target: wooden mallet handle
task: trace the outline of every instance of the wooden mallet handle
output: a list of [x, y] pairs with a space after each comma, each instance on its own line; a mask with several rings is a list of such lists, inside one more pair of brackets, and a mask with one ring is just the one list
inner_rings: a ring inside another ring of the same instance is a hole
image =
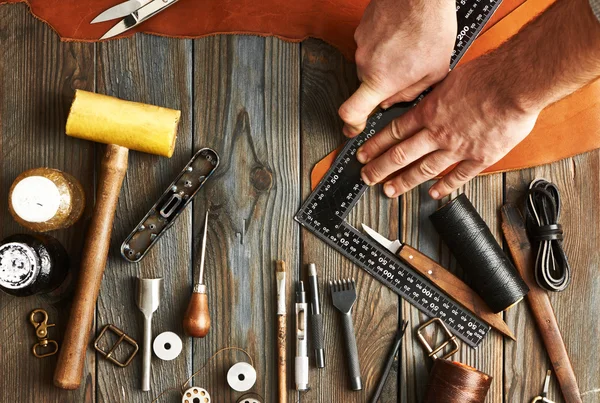
[[100, 289], [109, 249], [114, 217], [119, 195], [127, 169], [128, 149], [117, 145], [108, 145], [101, 165], [95, 206], [82, 253], [81, 266], [78, 283], [74, 296], [69, 320], [59, 354], [57, 365], [54, 376], [54, 384], [58, 387], [65, 389], [77, 389], [81, 382], [89, 336], [93, 322], [96, 302]]

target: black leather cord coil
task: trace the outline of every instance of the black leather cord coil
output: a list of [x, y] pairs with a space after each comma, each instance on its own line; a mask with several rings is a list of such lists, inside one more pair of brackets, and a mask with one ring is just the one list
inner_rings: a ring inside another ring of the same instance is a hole
[[562, 291], [570, 284], [571, 273], [570, 266], [562, 246], [563, 236], [562, 226], [558, 222], [561, 207], [559, 191], [554, 184], [544, 179], [535, 179], [530, 185], [526, 201], [526, 219], [528, 234], [533, 245], [538, 248], [535, 267], [535, 277], [538, 284], [543, 288], [549, 291]]
[[466, 196], [462, 194], [431, 214], [430, 219], [434, 226], [453, 254], [458, 262], [470, 279], [472, 288], [489, 306], [493, 312], [501, 312], [517, 302], [530, 290], [496, 240], [487, 225]]

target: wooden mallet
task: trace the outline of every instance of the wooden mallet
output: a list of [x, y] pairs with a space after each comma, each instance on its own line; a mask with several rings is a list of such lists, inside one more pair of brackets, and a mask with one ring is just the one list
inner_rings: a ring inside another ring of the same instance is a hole
[[78, 283], [75, 291], [69, 320], [60, 350], [54, 377], [54, 385], [64, 389], [75, 389], [79, 387], [82, 378], [87, 346], [94, 317], [95, 307], [107, 259], [115, 212], [121, 187], [126, 173], [129, 149], [170, 157], [174, 150], [180, 111], [145, 104], [130, 102], [103, 95], [77, 90], [66, 124], [66, 135], [108, 144], [100, 168], [96, 201], [92, 218], [90, 222], [82, 254]]

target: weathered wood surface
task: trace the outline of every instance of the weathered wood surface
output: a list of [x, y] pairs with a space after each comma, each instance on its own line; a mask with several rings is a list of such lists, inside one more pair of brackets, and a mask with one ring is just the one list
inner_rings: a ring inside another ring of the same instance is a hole
[[[88, 349], [84, 386], [73, 392], [60, 391], [51, 385], [56, 358], [35, 359], [29, 351], [36, 338], [26, 315], [36, 307], [46, 308], [57, 327], [50, 334], [60, 342], [68, 314], [68, 290], [49, 296], [19, 299], [0, 294], [0, 401], [91, 402], [148, 402], [163, 390], [179, 386], [220, 348], [236, 345], [249, 351], [259, 375], [254, 391], [265, 397], [266, 402], [276, 401], [274, 259], [285, 259], [288, 265], [289, 402], [296, 402], [293, 386], [293, 286], [299, 278], [306, 280], [306, 264], [317, 263], [325, 322], [326, 369], [315, 370], [311, 353], [310, 391], [302, 395], [301, 402], [367, 401], [377, 383], [399, 319], [403, 317], [411, 323], [402, 347], [401, 372], [396, 386], [381, 401], [418, 402], [424, 393], [431, 364], [415, 338], [414, 329], [427, 318], [296, 224], [292, 217], [309, 191], [308, 175], [313, 164], [343, 140], [337, 109], [357, 86], [355, 68], [330, 47], [313, 39], [294, 45], [270, 38], [220, 36], [191, 41], [137, 35], [133, 38], [99, 44], [62, 43], [48, 26], [34, 19], [23, 5], [0, 6], [0, 235], [4, 237], [22, 231], [7, 213], [6, 198], [10, 184], [22, 170], [46, 165], [73, 173], [83, 184], [90, 201], [84, 219], [72, 229], [53, 233], [69, 250], [77, 270], [83, 236], [95, 190], [95, 172], [103, 146], [65, 137], [64, 123], [75, 87], [183, 110], [176, 152], [172, 159], [131, 152], [130, 167], [120, 199], [109, 260], [98, 304], [94, 335], [107, 323], [113, 323], [141, 341], [141, 315], [135, 304], [135, 277], [164, 277], [164, 296], [153, 321], [154, 335], [169, 329], [182, 336], [185, 350], [177, 360], [166, 362], [153, 358], [152, 392], [140, 392], [141, 359], [136, 358], [128, 369], [117, 368]], [[599, 332], [598, 274], [600, 153], [594, 152], [541, 168], [479, 178], [459, 190], [467, 194], [500, 241], [498, 209], [504, 201], [517, 201], [532, 178], [541, 175], [557, 183], [564, 197], [563, 225], [567, 233], [566, 248], [573, 267], [573, 282], [566, 292], [550, 295], [586, 402], [600, 402], [600, 360], [596, 337]], [[540, 392], [544, 371], [550, 367], [525, 302], [506, 313], [506, 320], [518, 339], [516, 343], [492, 333], [477, 351], [464, 346], [455, 358], [495, 376], [487, 402], [526, 402]], [[214, 148], [221, 155], [221, 166], [194, 203], [140, 264], [128, 264], [118, 256], [120, 243], [188, 160], [202, 145]], [[356, 226], [363, 222], [391, 238], [397, 237], [461, 275], [459, 269], [427, 218], [440, 204], [428, 198], [425, 185], [397, 201], [388, 201], [377, 188], [368, 191], [348, 219]], [[364, 385], [363, 392], [349, 392], [340, 324], [326, 282], [341, 277], [355, 277], [360, 294], [353, 313]], [[196, 274], [205, 208], [211, 208], [205, 276], [213, 325], [207, 338], [193, 341], [183, 335], [181, 322]], [[246, 360], [242, 353], [224, 352], [195, 378], [192, 384], [208, 388], [215, 402], [234, 402], [243, 394], [230, 391], [224, 377], [232, 360]], [[178, 391], [169, 391], [160, 402], [180, 402]], [[550, 398], [563, 402], [553, 379]]]
[[[194, 207], [194, 229], [200, 229], [206, 207], [211, 209], [205, 278], [208, 285], [213, 326], [208, 336], [193, 343], [194, 369], [199, 368], [219, 349], [229, 346], [243, 347], [252, 356], [259, 378], [253, 390], [270, 402], [276, 400], [277, 386], [276, 361], [275, 260], [281, 259], [287, 262], [288, 301], [292, 298], [299, 263], [299, 228], [292, 218], [301, 200], [299, 187], [300, 141], [298, 109], [299, 105], [299, 46], [270, 38], [221, 36], [202, 39], [195, 42], [194, 93], [195, 148], [211, 146], [221, 155], [221, 165]], [[215, 392], [217, 401], [234, 402], [242, 395], [227, 386], [225, 376], [233, 359], [245, 359], [241, 353], [222, 353], [205, 371], [195, 378], [195, 383]], [[288, 368], [294, 367], [291, 336], [288, 351]], [[292, 336], [292, 318], [288, 316], [288, 334]], [[195, 230], [195, 245], [202, 239]], [[196, 246], [194, 260], [199, 260], [199, 250]], [[288, 302], [288, 315], [292, 313], [292, 304]], [[295, 401], [290, 391], [289, 402]]]
[[[191, 210], [185, 210], [174, 225], [139, 264], [131, 264], [120, 257], [120, 245], [193, 155], [192, 138], [192, 42], [188, 41], [141, 35], [132, 38], [98, 44], [96, 54], [97, 91], [106, 95], [177, 109], [182, 112], [175, 152], [171, 159], [130, 151], [129, 167], [117, 208], [109, 258], [97, 306], [96, 334], [107, 324], [114, 324], [138, 340], [141, 349], [143, 317], [135, 302], [137, 277], [148, 278], [163, 277], [161, 305], [153, 316], [152, 327], [154, 337], [167, 330], [183, 335], [182, 325], [183, 315], [190, 296], [191, 250], [190, 240], [192, 228]], [[98, 402], [147, 402], [164, 389], [176, 386], [189, 376], [191, 365], [191, 339], [183, 337], [184, 349], [179, 359], [163, 362], [155, 357], [152, 362], [151, 392], [140, 391], [142, 367], [141, 355], [125, 370], [99, 357], [97, 363], [98, 376], [96, 397]]]
[[[398, 299], [396, 295], [310, 233], [302, 231], [302, 277], [306, 276], [305, 264], [316, 263], [320, 278], [324, 320], [326, 369], [310, 369], [311, 389], [301, 400], [310, 402], [353, 401], [367, 401], [377, 384], [396, 330], [398, 310]], [[355, 68], [325, 44], [313, 40], [302, 43], [302, 91], [301, 114], [302, 183], [303, 199], [310, 194], [309, 172], [316, 162], [342, 141], [340, 120], [337, 115], [337, 110], [343, 101], [349, 97], [357, 85]], [[327, 282], [332, 280], [355, 277], [358, 297], [353, 309], [353, 318], [364, 390], [360, 392], [350, 392], [345, 349], [339, 312], [331, 305], [331, 296]], [[382, 197], [381, 189], [373, 188], [366, 193], [350, 214], [348, 221], [359, 227], [361, 222], [392, 237], [397, 236], [398, 226], [398, 203]], [[396, 396], [387, 396], [388, 401], [395, 401]]]
[[[94, 154], [96, 145], [68, 138], [64, 134], [64, 124], [75, 88], [94, 90], [94, 47], [72, 43], [61, 43], [56, 35], [45, 25], [34, 19], [24, 6], [10, 7], [0, 6], [0, 212], [0, 237], [25, 232], [12, 219], [8, 211], [8, 190], [14, 179], [24, 170], [45, 166], [61, 169], [72, 174], [83, 184], [86, 195], [93, 201]], [[74, 392], [68, 393], [57, 389], [51, 384], [57, 356], [39, 359], [32, 355], [31, 348], [36, 341], [34, 328], [28, 318], [30, 312], [39, 307], [47, 310], [50, 322], [57, 325], [49, 330], [50, 338], [60, 341], [67, 321], [69, 305], [63, 294], [18, 299], [1, 293], [0, 298], [0, 402], [33, 402], [37, 401], [60, 402], [90, 402], [94, 400], [96, 381], [94, 355], [87, 356], [85, 386]], [[83, 238], [79, 236], [91, 211], [89, 202], [83, 218], [71, 231], [57, 231], [50, 234], [58, 239], [70, 253], [73, 266], [78, 266]]]

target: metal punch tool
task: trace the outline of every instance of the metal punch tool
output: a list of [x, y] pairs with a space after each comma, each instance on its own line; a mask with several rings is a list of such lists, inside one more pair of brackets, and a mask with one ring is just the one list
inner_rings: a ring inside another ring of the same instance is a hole
[[162, 278], [154, 278], [150, 279], [142, 278], [138, 278], [137, 285], [137, 298], [136, 302], [138, 307], [144, 316], [143, 354], [142, 373], [142, 391], [150, 391], [151, 360], [152, 348], [151, 346], [152, 332], [151, 321], [154, 312], [158, 309], [162, 293]]
[[112, 7], [99, 14], [91, 23], [98, 23], [120, 18], [124, 18], [114, 26], [100, 38], [101, 40], [111, 38], [129, 30], [142, 23], [177, 2], [179, 0], [128, 0]]

